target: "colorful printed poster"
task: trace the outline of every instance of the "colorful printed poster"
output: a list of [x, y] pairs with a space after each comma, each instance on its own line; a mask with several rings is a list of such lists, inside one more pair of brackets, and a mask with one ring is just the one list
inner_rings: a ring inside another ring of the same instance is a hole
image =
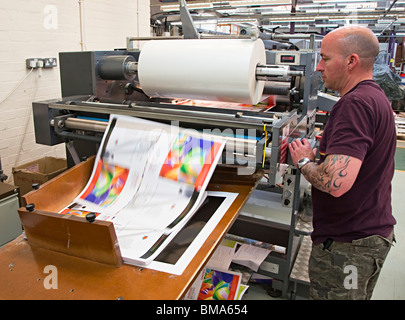
[[198, 278], [194, 283], [186, 295], [186, 300], [236, 300], [238, 295], [242, 275], [240, 273], [236, 272], [213, 269], [209, 267], [205, 267]]
[[239, 275], [231, 274], [227, 272], [220, 271], [207, 268], [204, 275], [204, 279], [198, 295], [198, 300], [233, 300], [236, 296], [237, 291], [240, 280]]

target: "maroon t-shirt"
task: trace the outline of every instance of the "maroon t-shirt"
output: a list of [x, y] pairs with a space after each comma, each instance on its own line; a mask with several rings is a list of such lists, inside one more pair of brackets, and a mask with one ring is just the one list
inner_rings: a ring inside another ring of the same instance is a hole
[[319, 163], [323, 162], [326, 156], [332, 154], [341, 154], [355, 157], [361, 160], [362, 164], [355, 183], [349, 191], [340, 197], [336, 198], [313, 187], [312, 186], [313, 209], [313, 222], [314, 230], [312, 234], [312, 239], [315, 244], [322, 243], [328, 238], [341, 242], [347, 242], [372, 235], [389, 236], [396, 222], [392, 215], [391, 200], [391, 182], [394, 172], [394, 157], [396, 145], [396, 138], [394, 118], [391, 104], [380, 87], [373, 80], [367, 80], [359, 83], [336, 103], [331, 112], [320, 143], [319, 150], [321, 157]]

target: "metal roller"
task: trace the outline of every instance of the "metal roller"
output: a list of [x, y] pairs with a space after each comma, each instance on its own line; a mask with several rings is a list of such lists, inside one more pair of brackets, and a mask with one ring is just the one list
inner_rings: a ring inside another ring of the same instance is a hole
[[[95, 120], [73, 118], [64, 119], [63, 126], [68, 129], [79, 130], [103, 133], [106, 129], [109, 123]], [[231, 150], [237, 153], [245, 154], [256, 155], [256, 141], [251, 139], [247, 139], [232, 137], [221, 137], [226, 140], [226, 144], [225, 149]], [[266, 157], [270, 157], [270, 147], [266, 151]], [[54, 121], [51, 121], [51, 125], [55, 126]], [[60, 126], [63, 124], [55, 124]]]
[[134, 79], [137, 71], [137, 63], [134, 57], [130, 55], [121, 56], [123, 55], [119, 55], [115, 56], [106, 56], [102, 58], [98, 64], [98, 72], [101, 78], [105, 80], [126, 80], [130, 81]]
[[94, 120], [81, 119], [73, 118], [67, 118], [64, 122], [64, 126], [67, 128], [71, 129], [88, 131], [97, 132], [103, 133], [106, 130], [108, 123], [106, 122]]
[[289, 70], [289, 66], [269, 65], [258, 65], [256, 68], [256, 78], [259, 80], [265, 80], [265, 77], [275, 77], [284, 78], [284, 79], [291, 76], [302, 76], [305, 74], [301, 71], [297, 71]]

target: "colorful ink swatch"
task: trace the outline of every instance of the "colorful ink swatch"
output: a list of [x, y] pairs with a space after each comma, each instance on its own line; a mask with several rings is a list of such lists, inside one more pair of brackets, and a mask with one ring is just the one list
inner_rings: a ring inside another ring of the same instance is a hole
[[61, 214], [72, 215], [80, 217], [86, 217], [86, 215], [90, 213], [94, 213], [96, 216], [97, 217], [100, 213], [95, 212], [91, 211], [79, 210], [74, 210], [65, 209], [59, 213]]
[[220, 149], [221, 144], [216, 142], [195, 137], [180, 133], [173, 144], [160, 171], [160, 176], [184, 183], [194, 184], [196, 191], [201, 187], [206, 177], [211, 166], [214, 162], [215, 157]]
[[88, 201], [103, 207], [107, 207], [113, 203], [117, 198], [121, 192], [126, 182], [128, 177], [129, 169], [123, 168], [119, 166], [106, 163], [100, 159], [97, 165], [96, 172], [93, 179], [85, 193], [82, 194], [81, 199]]
[[71, 215], [72, 215], [80, 217], [86, 217], [86, 215], [90, 213], [94, 213], [96, 216], [96, 217], [100, 215], [100, 213], [92, 211], [86, 210], [86, 206], [77, 203], [73, 203], [58, 213], [62, 214]]

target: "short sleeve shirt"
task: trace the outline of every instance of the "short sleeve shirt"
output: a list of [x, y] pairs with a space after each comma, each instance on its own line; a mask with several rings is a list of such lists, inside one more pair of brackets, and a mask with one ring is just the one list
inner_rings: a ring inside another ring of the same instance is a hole
[[319, 150], [321, 157], [319, 164], [323, 162], [326, 156], [333, 154], [342, 154], [360, 159], [362, 164], [355, 182], [351, 189], [342, 196], [337, 198], [312, 187], [313, 209], [313, 224], [314, 228], [312, 239], [315, 244], [324, 242], [328, 238], [341, 242], [350, 242], [354, 240], [372, 235], [380, 235], [386, 238], [391, 233], [396, 222], [392, 215], [391, 200], [391, 182], [394, 171], [394, 157], [396, 145], [396, 137], [394, 117], [391, 105], [382, 89], [372, 80], [367, 80], [359, 83], [336, 103], [331, 112], [319, 146]]

